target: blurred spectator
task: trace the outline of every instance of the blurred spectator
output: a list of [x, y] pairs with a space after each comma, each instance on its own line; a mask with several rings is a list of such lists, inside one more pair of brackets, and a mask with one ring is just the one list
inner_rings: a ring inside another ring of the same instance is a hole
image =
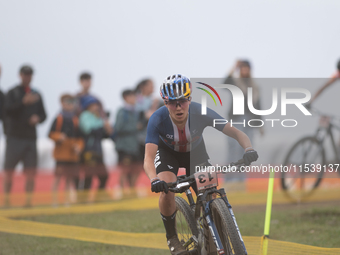
[[76, 97], [78, 102], [76, 110], [78, 117], [81, 113], [81, 112], [85, 110], [82, 106], [83, 105], [83, 101], [86, 100], [86, 97], [91, 96], [97, 99], [98, 103], [100, 107], [100, 113], [101, 117], [105, 119], [107, 114], [104, 112], [102, 103], [101, 102], [98, 98], [91, 94], [90, 95], [90, 91], [92, 84], [92, 76], [90, 73], [86, 72], [83, 73], [82, 72], [79, 78], [79, 79], [82, 90], [78, 93], [77, 92]]
[[138, 130], [142, 128], [142, 124], [138, 122], [139, 118], [139, 115], [135, 108], [136, 98], [135, 92], [131, 90], [127, 90], [123, 91], [122, 96], [125, 102], [123, 107], [118, 111], [114, 128], [115, 128], [116, 139], [115, 140], [115, 147], [118, 154], [118, 163], [121, 169], [120, 184], [122, 189], [127, 181], [129, 188], [134, 190], [136, 182], [142, 169], [141, 169], [140, 165], [137, 165], [139, 153], [140, 153], [139, 149], [139, 143], [137, 135]]
[[323, 91], [331, 85], [337, 80], [340, 79], [340, 60], [339, 60], [336, 67], [337, 69], [333, 76], [315, 93], [315, 94], [310, 101], [307, 106], [310, 107], [310, 106]]
[[5, 98], [6, 126], [6, 130], [7, 140], [5, 158], [5, 169], [4, 188], [6, 196], [5, 200], [5, 204], [9, 205], [9, 199], [8, 195], [12, 186], [12, 179], [14, 170], [17, 164], [21, 161], [23, 162], [24, 172], [26, 175], [26, 191], [27, 193], [26, 206], [30, 206], [32, 193], [34, 189], [34, 179], [36, 172], [37, 163], [36, 130], [36, 125], [43, 122], [46, 118], [46, 115], [41, 95], [31, 87], [31, 83], [33, 72], [32, 66], [24, 65], [20, 69], [21, 84], [16, 86], [8, 92]]
[[52, 189], [53, 195], [53, 204], [57, 206], [58, 202], [57, 193], [59, 184], [61, 177], [65, 177], [65, 204], [70, 203], [70, 195], [72, 180], [79, 175], [79, 168], [80, 154], [84, 147], [84, 142], [81, 136], [79, 128], [78, 118], [75, 113], [75, 98], [71, 95], [65, 94], [61, 96], [61, 102], [62, 110], [54, 120], [49, 133], [49, 137], [55, 142], [54, 154], [53, 154], [56, 161], [55, 178]]
[[2, 121], [4, 117], [4, 101], [5, 97], [2, 91], [0, 89], [0, 121]]
[[5, 97], [4, 93], [0, 90], [0, 120], [3, 120], [4, 108], [4, 101]]
[[[230, 71], [227, 77], [224, 82], [224, 84], [230, 84], [235, 85], [241, 89], [245, 97], [244, 104], [245, 102], [244, 108], [245, 112], [244, 115], [233, 115], [233, 106], [231, 101], [230, 110], [228, 116], [234, 122], [241, 122], [245, 121], [245, 127], [241, 124], [236, 125], [237, 128], [247, 134], [253, 144], [254, 132], [255, 129], [259, 129], [262, 136], [264, 133], [263, 127], [259, 128], [249, 127], [247, 124], [250, 119], [262, 119], [261, 116], [256, 115], [251, 112], [248, 107], [248, 87], [252, 88], [253, 100], [253, 105], [255, 109], [261, 109], [260, 102], [260, 92], [259, 88], [255, 82], [251, 75], [251, 63], [247, 60], [238, 60], [234, 66]], [[235, 139], [229, 139], [228, 143], [229, 147], [228, 153], [229, 157], [228, 162], [235, 162], [243, 157], [244, 150], [238, 143]], [[258, 124], [254, 121], [251, 125], [260, 125], [260, 123]], [[237, 72], [239, 74], [237, 79], [234, 75]], [[243, 174], [235, 174], [238, 176], [242, 176], [241, 178], [243, 179]], [[233, 176], [230, 173], [229, 177]]]
[[143, 111], [145, 114], [146, 119], [150, 118], [154, 111], [158, 109], [160, 105], [160, 101], [156, 99], [153, 99], [152, 95], [154, 90], [154, 85], [152, 80], [150, 79], [144, 79], [138, 83], [135, 90], [136, 92], [137, 99], [136, 103], [136, 107], [139, 111]]
[[[82, 72], [79, 77], [79, 81], [81, 86], [81, 90], [80, 92], [76, 94], [76, 102], [77, 100], [76, 108], [76, 112], [77, 116], [81, 116], [80, 115], [85, 109], [83, 108], [84, 102], [88, 96], [91, 96], [96, 99], [100, 107], [100, 114], [101, 118], [106, 119], [108, 115], [107, 113], [106, 115], [103, 109], [103, 106], [100, 100], [89, 92], [92, 86], [92, 76], [91, 74], [87, 72]], [[80, 179], [81, 178], [78, 177], [74, 178], [74, 182], [77, 189], [83, 188], [84, 184], [80, 183]], [[83, 167], [82, 165], [81, 168]]]
[[[0, 88], [0, 121], [3, 121], [4, 115], [4, 101], [5, 97], [4, 93], [3, 93]], [[0, 79], [1, 77], [1, 64], [0, 66]]]
[[103, 157], [103, 152], [101, 142], [103, 138], [108, 138], [112, 133], [112, 128], [108, 122], [108, 121], [103, 119], [101, 115], [101, 109], [99, 101], [95, 98], [91, 96], [88, 96], [83, 99], [82, 104], [82, 109], [85, 109], [81, 114], [79, 118], [79, 125], [82, 132], [84, 136], [85, 142], [85, 146], [84, 150], [82, 154], [82, 161], [85, 173], [84, 187], [85, 191], [91, 189], [92, 177], [96, 175], [98, 178], [100, 183], [99, 186], [99, 192], [104, 191], [101, 193], [105, 194], [104, 190], [108, 176], [107, 170], [104, 164]]
[[154, 85], [152, 79], [145, 79], [140, 81], [136, 87], [135, 92], [136, 90], [136, 110], [140, 113], [139, 117], [139, 121], [142, 125], [141, 129], [138, 133], [139, 149], [140, 150], [139, 157], [139, 161], [141, 165], [143, 164], [145, 148], [146, 130], [148, 121], [151, 116], [161, 105], [160, 101], [157, 99], [153, 99], [152, 95], [154, 90]]

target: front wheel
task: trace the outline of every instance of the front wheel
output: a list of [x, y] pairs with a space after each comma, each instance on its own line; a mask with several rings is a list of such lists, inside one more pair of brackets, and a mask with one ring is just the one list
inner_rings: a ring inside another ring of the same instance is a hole
[[188, 203], [182, 198], [176, 196], [175, 199], [177, 209], [176, 220], [176, 228], [178, 237], [180, 241], [188, 251], [194, 249], [195, 247], [195, 240], [197, 240], [198, 232], [198, 231], [194, 217], [193, 212], [190, 207]]
[[220, 238], [224, 248], [225, 254], [230, 255], [243, 255], [247, 253], [244, 249], [243, 243], [240, 236], [236, 226], [229, 210], [224, 200], [219, 198], [212, 201], [211, 204], [212, 217], [217, 229]]

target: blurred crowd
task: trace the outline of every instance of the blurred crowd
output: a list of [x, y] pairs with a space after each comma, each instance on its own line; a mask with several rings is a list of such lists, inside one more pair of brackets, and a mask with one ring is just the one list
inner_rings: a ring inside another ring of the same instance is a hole
[[[104, 104], [100, 99], [91, 93], [92, 77], [90, 73], [84, 72], [79, 75], [80, 90], [77, 94], [65, 93], [60, 96], [60, 111], [52, 121], [48, 136], [55, 144], [53, 155], [55, 160], [54, 181], [52, 187], [52, 198], [54, 206], [58, 204], [58, 192], [61, 179], [65, 179], [64, 204], [70, 204], [72, 191], [76, 189], [78, 202], [91, 200], [89, 193], [95, 176], [99, 181], [96, 196], [92, 200], [98, 199], [105, 200], [113, 197], [105, 190], [109, 174], [108, 170], [104, 163], [103, 156], [102, 140], [107, 138], [112, 140], [115, 144], [115, 148], [118, 158], [117, 164], [120, 170], [119, 182], [121, 189], [117, 190], [116, 198], [122, 196], [126, 193], [134, 193], [137, 179], [143, 168], [144, 144], [148, 120], [154, 111], [161, 106], [161, 102], [153, 98], [154, 85], [151, 79], [142, 80], [134, 88], [123, 90], [122, 95], [124, 103], [117, 111], [114, 123], [109, 123], [110, 111], [106, 111]], [[25, 189], [26, 193], [26, 206], [30, 206], [34, 187], [34, 182], [37, 171], [37, 148], [36, 144], [37, 136], [36, 127], [47, 119], [42, 95], [30, 85], [35, 71], [28, 65], [24, 65], [19, 69], [20, 82], [6, 93], [0, 92], [0, 116], [3, 124], [6, 141], [4, 168], [4, 206], [10, 206], [10, 193], [12, 186], [14, 171], [19, 162], [22, 162], [26, 181]]]

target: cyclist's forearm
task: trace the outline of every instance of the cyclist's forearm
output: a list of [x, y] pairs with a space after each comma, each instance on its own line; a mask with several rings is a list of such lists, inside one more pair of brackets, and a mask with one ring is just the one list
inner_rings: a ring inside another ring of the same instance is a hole
[[150, 180], [151, 180], [157, 177], [156, 170], [154, 163], [154, 162], [158, 148], [158, 145], [151, 143], [147, 143], [145, 146], [145, 152], [144, 165], [144, 169], [146, 173]]
[[237, 133], [237, 137], [236, 139], [243, 149], [247, 150], [249, 149], [253, 147], [252, 146], [251, 142], [249, 138], [244, 132], [240, 131]]
[[250, 140], [248, 136], [243, 132], [227, 124], [223, 130], [222, 132], [227, 135], [237, 140], [241, 147], [243, 147], [245, 150], [249, 148], [252, 148], [252, 145]]
[[157, 177], [156, 171], [153, 160], [149, 160], [145, 159], [144, 162], [144, 169], [146, 173], [150, 180], [151, 180]]

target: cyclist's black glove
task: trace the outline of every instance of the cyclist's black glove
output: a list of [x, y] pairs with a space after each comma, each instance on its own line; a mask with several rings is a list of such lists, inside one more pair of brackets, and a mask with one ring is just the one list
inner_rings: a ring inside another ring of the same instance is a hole
[[251, 163], [252, 162], [257, 160], [258, 159], [258, 155], [256, 151], [252, 150], [250, 150], [246, 152], [245, 153], [243, 156], [244, 161], [245, 165], [250, 165]]
[[166, 193], [168, 193], [168, 188], [167, 183], [158, 179], [156, 180], [154, 180], [151, 184], [151, 191], [157, 193], [164, 191]]

